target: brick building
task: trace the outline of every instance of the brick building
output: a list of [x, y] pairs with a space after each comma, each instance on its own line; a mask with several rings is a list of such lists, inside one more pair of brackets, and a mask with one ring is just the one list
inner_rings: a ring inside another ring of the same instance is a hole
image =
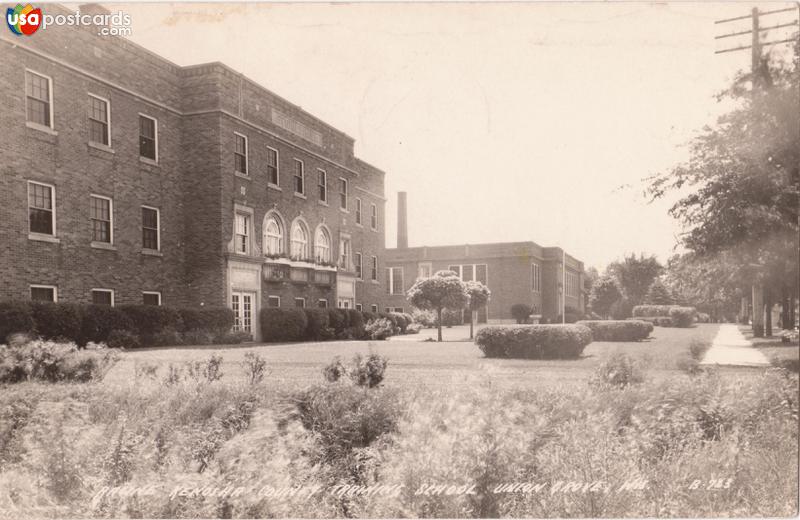
[[[97, 28], [52, 26], [29, 37], [0, 34], [0, 90], [2, 94], [0, 125], [6, 135], [0, 165], [0, 299], [46, 299], [84, 303], [141, 303], [177, 306], [228, 305], [237, 313], [237, 327], [258, 336], [258, 310], [265, 306], [336, 306], [376, 310], [383, 296], [381, 264], [384, 250], [384, 172], [354, 157], [353, 139], [219, 62], [182, 68], [122, 38], [97, 35]], [[51, 3], [48, 14], [69, 13], [65, 8]], [[81, 5], [81, 13], [103, 8]]]
[[464, 281], [475, 280], [485, 283], [492, 293], [489, 305], [478, 314], [478, 322], [512, 322], [511, 306], [520, 303], [531, 305], [535, 314], [550, 321], [558, 320], [562, 312], [562, 293], [565, 298], [563, 305], [581, 312], [585, 311], [585, 296], [583, 292], [583, 263], [556, 247], [543, 247], [533, 242], [518, 242], [422, 247], [408, 247], [406, 204], [406, 193], [398, 193], [398, 248], [385, 250], [386, 284], [382, 310], [409, 310], [405, 294], [418, 277], [427, 277], [440, 270], [454, 270]]

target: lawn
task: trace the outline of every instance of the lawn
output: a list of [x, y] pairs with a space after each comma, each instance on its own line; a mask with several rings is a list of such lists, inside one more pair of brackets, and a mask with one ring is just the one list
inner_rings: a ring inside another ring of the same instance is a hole
[[800, 346], [797, 341], [790, 343], [783, 343], [780, 338], [780, 330], [776, 331], [774, 337], [755, 338], [750, 327], [741, 326], [740, 329], [747, 340], [753, 343], [754, 348], [760, 351], [774, 364], [780, 364], [789, 361], [793, 361], [796, 365], [800, 360]]
[[388, 357], [390, 366], [386, 381], [387, 385], [407, 386], [411, 383], [432, 386], [472, 384], [476, 377], [504, 386], [539, 387], [554, 384], [585, 383], [598, 365], [612, 353], [619, 351], [624, 352], [639, 360], [655, 379], [663, 379], [676, 371], [678, 361], [686, 357], [691, 340], [711, 342], [720, 326], [714, 324], [699, 324], [691, 329], [656, 328], [649, 339], [641, 342], [596, 342], [589, 344], [579, 360], [525, 360], [484, 358], [478, 347], [468, 340], [468, 326], [445, 329], [445, 341], [441, 343], [424, 341], [436, 331], [426, 330], [418, 336], [401, 336], [389, 341], [346, 341], [311, 343], [252, 345], [222, 348], [207, 347], [195, 348], [190, 347], [145, 349], [127, 352], [105, 380], [109, 385], [133, 380], [137, 365], [158, 364], [160, 373], [164, 373], [169, 364], [180, 365], [188, 361], [203, 361], [213, 354], [222, 355], [225, 380], [241, 379], [244, 375], [241, 364], [247, 352], [256, 352], [265, 359], [271, 371], [269, 379], [275, 387], [294, 387], [320, 381], [322, 368], [336, 356], [348, 359], [357, 353], [366, 354], [373, 352]]

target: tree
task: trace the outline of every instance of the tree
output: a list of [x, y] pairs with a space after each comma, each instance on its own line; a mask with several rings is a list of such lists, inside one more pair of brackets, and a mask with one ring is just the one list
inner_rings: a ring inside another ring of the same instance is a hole
[[741, 280], [747, 276], [738, 270], [735, 262], [729, 262], [727, 253], [704, 259], [699, 258], [693, 252], [680, 255], [673, 255], [667, 262], [665, 282], [674, 297], [682, 304], [696, 307], [699, 311], [708, 313], [714, 321], [733, 320], [739, 312], [741, 299], [744, 293], [740, 286]]
[[654, 280], [645, 296], [644, 303], [658, 305], [669, 305], [674, 303], [675, 301], [666, 285], [659, 279]]
[[466, 283], [466, 290], [469, 297], [470, 325], [470, 339], [473, 339], [475, 313], [481, 308], [486, 306], [489, 300], [491, 293], [488, 287], [479, 281], [470, 281]]
[[530, 305], [522, 303], [516, 303], [518, 304], [513, 304], [510, 310], [512, 316], [516, 321], [517, 324], [522, 324], [526, 323], [533, 311], [532, 307]]
[[436, 311], [438, 320], [438, 341], [442, 342], [442, 313], [443, 309], [460, 310], [468, 305], [469, 299], [464, 282], [452, 271], [439, 271], [432, 277], [417, 280], [407, 293], [407, 299], [416, 308]]
[[622, 298], [621, 292], [614, 277], [607, 275], [597, 279], [591, 289], [590, 296], [590, 304], [593, 311], [608, 319], [612, 306]]
[[655, 279], [662, 274], [663, 268], [654, 256], [632, 255], [624, 257], [622, 261], [617, 261], [610, 264], [607, 269], [607, 273], [615, 277], [619, 285], [619, 288], [631, 306], [642, 304], [648, 289]]

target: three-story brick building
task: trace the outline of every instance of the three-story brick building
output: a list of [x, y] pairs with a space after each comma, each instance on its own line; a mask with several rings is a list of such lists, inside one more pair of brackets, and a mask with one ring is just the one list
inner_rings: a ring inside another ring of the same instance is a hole
[[[0, 35], [0, 90], [3, 94], [0, 121], [6, 140], [0, 163], [0, 299], [27, 298], [102, 304], [141, 303], [178, 306], [227, 305], [236, 311], [238, 328], [258, 336], [258, 310], [265, 306], [335, 306], [376, 310], [382, 298], [384, 235], [384, 172], [354, 157], [352, 138], [221, 63], [181, 67], [120, 37], [100, 36], [90, 28], [51, 26], [28, 37]], [[49, 13], [68, 12], [63, 6], [49, 5]]]

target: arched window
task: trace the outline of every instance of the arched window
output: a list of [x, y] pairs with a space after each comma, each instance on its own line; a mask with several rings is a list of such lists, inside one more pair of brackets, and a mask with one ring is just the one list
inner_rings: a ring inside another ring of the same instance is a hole
[[263, 242], [265, 255], [276, 255], [284, 253], [284, 245], [283, 240], [284, 236], [283, 227], [277, 215], [273, 214], [268, 214], [265, 219], [264, 227], [264, 238]]
[[315, 258], [317, 262], [331, 262], [331, 240], [328, 232], [324, 227], [320, 226], [317, 230], [315, 238], [315, 243], [314, 248]]
[[291, 254], [292, 258], [304, 260], [308, 258], [308, 231], [305, 225], [302, 221], [298, 220], [293, 223], [291, 237]]

